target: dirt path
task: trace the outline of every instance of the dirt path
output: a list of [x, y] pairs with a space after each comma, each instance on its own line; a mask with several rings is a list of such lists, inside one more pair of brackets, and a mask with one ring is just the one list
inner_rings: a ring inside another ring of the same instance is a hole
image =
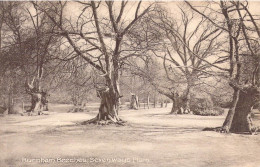
[[119, 166], [170, 167], [195, 167], [222, 166], [235, 167], [239, 166], [244, 167], [260, 167], [260, 135], [221, 134], [213, 132], [206, 132], [200, 131], [205, 127], [212, 127], [219, 126], [223, 123], [224, 116], [212, 117], [206, 117], [190, 115], [169, 115], [170, 108], [164, 109], [159, 108], [147, 110], [125, 110], [120, 112], [121, 117], [129, 123], [125, 126], [117, 126], [113, 125], [105, 126], [90, 125], [86, 126], [77, 125], [76, 123], [93, 118], [97, 112], [81, 113], [53, 113], [49, 115], [29, 117], [12, 116], [0, 118], [0, 167], [35, 167], [39, 166], [60, 167], [83, 166], [81, 167], [102, 166]]

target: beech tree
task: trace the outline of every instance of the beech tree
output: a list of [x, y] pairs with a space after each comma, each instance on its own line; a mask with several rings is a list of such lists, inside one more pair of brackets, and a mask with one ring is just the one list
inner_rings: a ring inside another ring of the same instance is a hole
[[[162, 7], [162, 5], [158, 5], [156, 9], [147, 16], [146, 22], [150, 26], [143, 32], [148, 33], [156, 34], [156, 38], [149, 39], [147, 42], [153, 45], [156, 43], [156, 47], [151, 47], [150, 51], [150, 55], [154, 55], [158, 58], [155, 60], [162, 63], [164, 73], [161, 71], [159, 75], [165, 75], [164, 80], [167, 80], [168, 84], [163, 84], [156, 82], [157, 77], [150, 78], [150, 75], [147, 76], [158, 91], [160, 93], [170, 98], [173, 102], [173, 107], [171, 113], [176, 113], [181, 114], [186, 113], [190, 113], [190, 104], [192, 88], [201, 84], [202, 84], [201, 79], [216, 75], [218, 71], [224, 69], [216, 65], [223, 63], [226, 59], [222, 57], [218, 56], [220, 48], [224, 44], [223, 40], [219, 40], [223, 30], [215, 27], [211, 26], [207, 19], [197, 14], [192, 10], [188, 10], [184, 2], [184, 6], [178, 7], [179, 15], [174, 15], [168, 11], [166, 7]], [[212, 68], [213, 65], [214, 71]]]
[[[87, 123], [98, 123], [101, 121], [111, 122], [119, 124], [122, 124], [122, 120], [118, 116], [119, 104], [119, 100], [121, 97], [119, 86], [119, 72], [125, 61], [128, 57], [135, 56], [133, 52], [129, 51], [130, 44], [125, 36], [137, 22], [141, 18], [151, 10], [151, 4], [144, 8], [141, 1], [137, 3], [124, 1], [120, 2], [106, 1], [108, 2], [98, 2], [92, 1], [90, 2], [69, 2], [72, 4], [77, 4], [82, 11], [73, 19], [68, 18], [64, 13], [66, 12], [67, 2], [47, 2], [50, 4], [57, 7], [52, 10], [45, 8], [44, 3], [40, 4], [36, 4], [42, 12], [46, 13], [46, 14], [58, 28], [55, 33], [62, 36], [67, 43], [79, 57], [83, 59], [99, 72], [99, 75], [103, 77], [104, 82], [103, 86], [97, 86], [97, 93], [101, 100], [101, 102], [98, 115], [93, 119], [88, 121]], [[130, 7], [134, 7], [136, 11], [132, 14], [126, 14]]]
[[[14, 99], [16, 94], [21, 91], [21, 84], [24, 89], [21, 81], [24, 76], [24, 72], [23, 68], [26, 61], [25, 57], [19, 55], [22, 51], [23, 46], [21, 44], [21, 29], [22, 29], [19, 25], [22, 20], [25, 18], [21, 16], [22, 11], [20, 10], [21, 4], [14, 2], [0, 2], [0, 15], [1, 19], [0, 24], [1, 29], [0, 32], [0, 59], [1, 59], [0, 63], [1, 79], [1, 88], [3, 89], [1, 94], [5, 102], [7, 98], [8, 103], [4, 102], [5, 107], [6, 107], [9, 114], [15, 113], [14, 109], [15, 103]], [[7, 94], [8, 97], [5, 96]]]
[[[207, 19], [215, 26], [223, 30], [226, 34], [227, 38], [229, 41], [229, 46], [227, 51], [229, 66], [229, 84], [234, 90], [232, 103], [227, 116], [222, 127], [215, 129], [222, 132], [246, 132], [253, 133], [258, 130], [253, 124], [251, 116], [253, 106], [259, 102], [260, 93], [259, 88], [260, 84], [259, 77], [259, 42], [260, 38], [259, 23], [259, 18], [251, 13], [249, 9], [250, 2], [244, 1], [221, 1], [218, 3], [213, 3], [219, 8], [219, 12], [214, 11], [207, 7], [202, 10], [188, 2], [186, 2], [192, 9]], [[214, 19], [217, 15], [219, 19]]]
[[[55, 45], [57, 38], [51, 33], [55, 26], [48, 18], [45, 13], [39, 11], [36, 5], [34, 5], [30, 2], [1, 2], [1, 8], [3, 12], [3, 17], [4, 29], [1, 31], [4, 32], [3, 43], [1, 50], [1, 59], [4, 60], [2, 68], [9, 69], [13, 74], [8, 76], [12, 78], [18, 78], [14, 76], [17, 75], [22, 78], [19, 80], [27, 83], [25, 84], [19, 83], [26, 91], [31, 97], [31, 106], [30, 111], [41, 111], [43, 106], [47, 104], [47, 92], [43, 88], [42, 81], [47, 75], [42, 72], [51, 71], [46, 67], [50, 62], [50, 60], [53, 55], [51, 54], [56, 46]], [[26, 81], [24, 80], [26, 77]], [[13, 85], [13, 83], [9, 85]]]
[[27, 40], [32, 42], [32, 46], [34, 50], [32, 55], [35, 56], [35, 72], [31, 73], [31, 76], [33, 76], [32, 82], [27, 81], [26, 88], [26, 92], [31, 95], [32, 102], [30, 112], [37, 111], [39, 115], [45, 106], [45, 110], [48, 110], [48, 104], [47, 95], [48, 97], [47, 89], [42, 88], [44, 87], [42, 82], [44, 75], [44, 71], [47, 64], [49, 63], [51, 46], [56, 42], [57, 38], [50, 33], [55, 29], [55, 26], [44, 12], [42, 12], [38, 9], [37, 2], [33, 3], [29, 3], [31, 4], [25, 9], [28, 14], [30, 19], [28, 19], [31, 25], [32, 33], [32, 37]]

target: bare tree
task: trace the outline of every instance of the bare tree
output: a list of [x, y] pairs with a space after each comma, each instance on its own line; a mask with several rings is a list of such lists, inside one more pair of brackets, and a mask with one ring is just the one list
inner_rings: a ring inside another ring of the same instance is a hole
[[[94, 68], [97, 70], [104, 79], [104, 86], [97, 88], [97, 93], [101, 100], [100, 108], [97, 117], [87, 122], [88, 123], [94, 123], [106, 120], [115, 123], [121, 124], [122, 122], [118, 115], [120, 94], [119, 85], [119, 71], [124, 61], [129, 57], [129, 52], [127, 49], [127, 45], [129, 45], [125, 36], [134, 24], [150, 10], [150, 5], [143, 10], [141, 7], [141, 2], [136, 3], [132, 3], [125, 1], [119, 3], [110, 1], [106, 2], [96, 2], [93, 1], [89, 2], [78, 2], [82, 8], [82, 12], [77, 17], [73, 25], [73, 20], [66, 19], [66, 18], [63, 14], [67, 3], [62, 2], [58, 3], [49, 3], [60, 7], [58, 11], [51, 11], [45, 8], [41, 5], [38, 5], [40, 10], [47, 14], [50, 19], [55, 23], [58, 28], [57, 34], [61, 35], [73, 49], [77, 56], [81, 57]], [[136, 7], [135, 12], [132, 18], [125, 16], [126, 9], [133, 5]], [[101, 12], [103, 10], [107, 11], [107, 13]], [[79, 41], [82, 41], [81, 45]]]
[[[259, 43], [260, 35], [258, 25], [258, 20], [249, 10], [249, 6], [248, 2], [239, 2], [233, 1], [225, 2], [221, 1], [216, 5], [220, 6], [219, 12], [213, 11], [209, 11], [207, 6], [205, 11], [205, 7], [203, 12], [188, 2], [186, 2], [193, 10], [200, 14], [208, 20], [215, 26], [224, 30], [227, 35], [229, 42], [228, 59], [230, 67], [229, 72], [230, 85], [234, 90], [232, 103], [225, 121], [222, 127], [217, 129], [224, 132], [248, 132], [252, 133], [258, 129], [252, 125], [253, 123], [251, 117], [252, 108], [259, 100]], [[211, 17], [217, 15], [223, 20], [219, 22]], [[212, 13], [210, 15], [206, 12]]]
[[[26, 82], [25, 87], [26, 92], [31, 95], [32, 101], [31, 107], [30, 111], [41, 110], [42, 106], [47, 104], [47, 91], [42, 89], [42, 80], [46, 75], [42, 72], [48, 70], [47, 66], [51, 57], [50, 50], [54, 50], [53, 44], [55, 43], [57, 38], [51, 33], [55, 26], [48, 18], [45, 13], [39, 11], [36, 6], [29, 2], [3, 2], [1, 8], [4, 9], [4, 27], [3, 32], [4, 30], [3, 44], [1, 50], [1, 56], [5, 61], [2, 65], [2, 69], [9, 69], [12, 73], [8, 77], [14, 78], [19, 74], [22, 79], [19, 80], [24, 81], [26, 77]], [[29, 84], [29, 80], [34, 81]]]
[[164, 68], [164, 74], [168, 84], [161, 86], [157, 83], [155, 78], [151, 80], [158, 91], [172, 100], [174, 103], [171, 113], [177, 113], [181, 114], [186, 113], [191, 113], [190, 108], [191, 92], [192, 88], [201, 84], [202, 84], [201, 79], [214, 75], [216, 75], [216, 71], [223, 70], [218, 64], [222, 64], [227, 58], [225, 58], [218, 56], [221, 45], [223, 45], [223, 41], [219, 40], [223, 30], [213, 27], [209, 24], [208, 20], [203, 17], [199, 16], [194, 11], [188, 10], [184, 7], [182, 2], [182, 7], [177, 8], [180, 12], [180, 16], [171, 16], [171, 13], [161, 6], [157, 6], [156, 10], [147, 17], [147, 24], [150, 24], [149, 29], [145, 30], [153, 34], [158, 34], [154, 41], [146, 41], [149, 43], [157, 43], [155, 47], [151, 48], [150, 52], [157, 57], [159, 62], [161, 61]]
[[21, 20], [24, 18], [17, 16], [21, 14], [22, 11], [18, 10], [20, 8], [20, 4], [16, 2], [1, 2], [0, 8], [1, 14], [0, 13], [1, 18], [0, 25], [1, 23], [0, 38], [0, 54], [1, 62], [0, 60], [1, 66], [0, 64], [1, 78], [2, 82], [1, 87], [8, 92], [2, 91], [2, 95], [7, 93], [9, 97], [3, 99], [8, 99], [6, 103], [4, 102], [6, 108], [9, 114], [15, 113], [14, 108], [14, 100], [15, 94], [19, 89], [16, 84], [20, 85], [22, 84], [18, 82], [22, 80], [22, 72], [23, 62], [22, 57], [18, 56], [21, 47], [17, 44], [21, 42], [19, 25]]

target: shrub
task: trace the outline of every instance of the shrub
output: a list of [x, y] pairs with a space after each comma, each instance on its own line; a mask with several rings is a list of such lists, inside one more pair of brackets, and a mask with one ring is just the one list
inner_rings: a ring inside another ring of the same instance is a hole
[[215, 116], [222, 115], [224, 113], [224, 109], [223, 109], [219, 107], [214, 107], [213, 103], [210, 97], [205, 97], [201, 98], [196, 98], [191, 101], [191, 106], [190, 108], [193, 113], [193, 114], [197, 115], [208, 116]]

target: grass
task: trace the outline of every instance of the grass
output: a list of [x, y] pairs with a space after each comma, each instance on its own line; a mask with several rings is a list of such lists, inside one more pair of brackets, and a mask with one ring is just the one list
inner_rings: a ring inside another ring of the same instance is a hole
[[[106, 126], [90, 125], [78, 125], [77, 123], [93, 118], [97, 114], [97, 110], [84, 113], [67, 113], [68, 106], [52, 106], [53, 114], [48, 115], [27, 117], [15, 116], [0, 117], [0, 166], [7, 167], [45, 167], [69, 167], [73, 166], [84, 167], [105, 166], [128, 167], [133, 166], [140, 167], [180, 167], [206, 167], [210, 166], [217, 167], [221, 166], [230, 167], [259, 167], [260, 163], [260, 135], [223, 134], [214, 132], [206, 132], [201, 130], [206, 127], [214, 127], [221, 126], [224, 120], [225, 116], [169, 115], [171, 109], [169, 104], [167, 108], [158, 108], [134, 110], [122, 110], [119, 114], [122, 119], [128, 122], [126, 126], [122, 126], [110, 125]], [[254, 120], [259, 126], [260, 124], [257, 111]], [[54, 161], [46, 161], [49, 159], [54, 159]]]

